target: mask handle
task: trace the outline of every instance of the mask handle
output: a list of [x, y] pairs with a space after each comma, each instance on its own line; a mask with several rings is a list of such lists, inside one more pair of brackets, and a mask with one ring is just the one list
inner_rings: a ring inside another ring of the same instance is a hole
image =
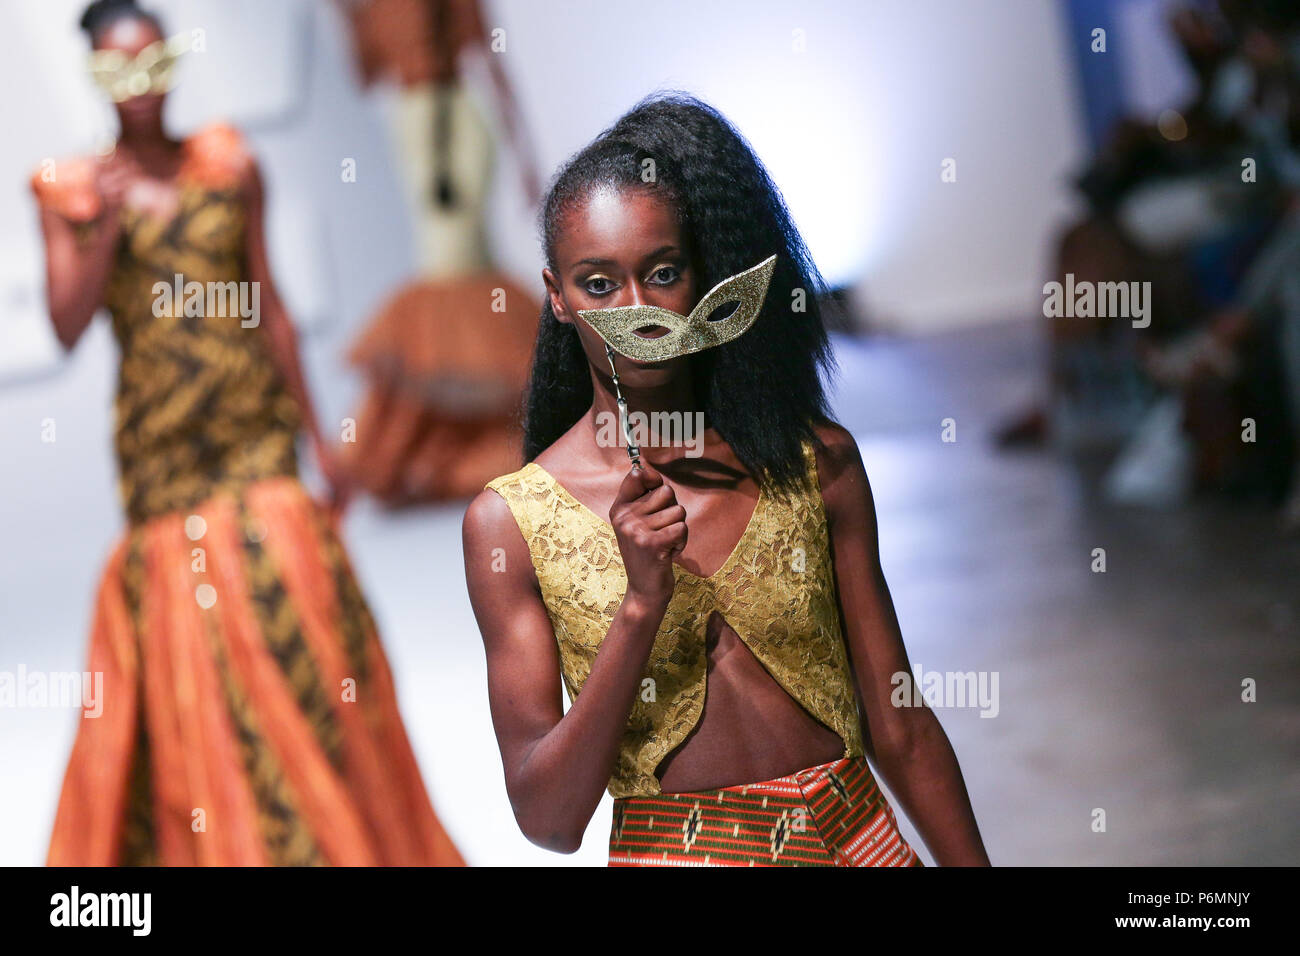
[[619, 383], [619, 376], [615, 365], [614, 350], [607, 342], [605, 346], [606, 353], [611, 369], [613, 383], [616, 391], [616, 399], [619, 410], [619, 417], [628, 445], [628, 454], [634, 468], [640, 468], [641, 464], [639, 446], [634, 443], [627, 412], [627, 404], [625, 399], [621, 394]]

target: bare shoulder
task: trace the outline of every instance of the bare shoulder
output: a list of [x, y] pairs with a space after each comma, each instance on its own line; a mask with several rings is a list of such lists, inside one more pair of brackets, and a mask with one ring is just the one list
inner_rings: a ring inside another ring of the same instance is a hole
[[492, 488], [484, 488], [470, 502], [462, 521], [462, 542], [466, 579], [472, 601], [491, 593], [518, 598], [528, 591], [540, 592], [529, 546], [509, 504], [503, 496]]
[[463, 528], [477, 528], [514, 520], [509, 507], [503, 496], [493, 488], [485, 487], [469, 502], [463, 520]]
[[48, 159], [30, 173], [29, 185], [40, 207], [44, 210], [53, 212], [72, 222], [86, 222], [95, 219], [101, 211], [101, 201], [95, 181], [97, 163], [90, 156], [78, 156], [60, 160]]
[[823, 488], [846, 475], [864, 472], [861, 455], [856, 441], [850, 432], [837, 422], [827, 420], [814, 424], [814, 432], [822, 444], [816, 454], [819, 473], [822, 477]]
[[233, 188], [256, 189], [261, 184], [254, 153], [240, 131], [233, 125], [223, 122], [215, 122], [202, 127], [185, 140], [183, 144], [185, 173], [192, 179], [212, 189], [229, 189]]
[[833, 524], [838, 517], [859, 522], [868, 519], [873, 509], [869, 484], [859, 448], [852, 434], [840, 424], [828, 420], [814, 424], [814, 431], [823, 446], [816, 449], [816, 457], [819, 481], [829, 517]]
[[503, 541], [512, 537], [517, 538], [523, 543], [522, 535], [513, 512], [504, 496], [493, 488], [485, 487], [470, 502], [462, 520], [462, 532], [466, 553], [489, 540]]

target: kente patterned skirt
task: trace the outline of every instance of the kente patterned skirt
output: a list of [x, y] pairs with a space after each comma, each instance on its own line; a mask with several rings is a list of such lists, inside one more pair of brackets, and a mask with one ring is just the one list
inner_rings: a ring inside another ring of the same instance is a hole
[[919, 858], [900, 833], [894, 811], [879, 788], [865, 758], [844, 758], [769, 781], [697, 792], [616, 799], [609, 848], [609, 866], [923, 866]]
[[132, 524], [116, 547], [101, 580], [91, 637], [89, 670], [103, 674], [101, 714], [80, 718], [49, 845], [49, 865], [463, 865], [461, 856], [435, 814], [403, 726], [388, 663], [333, 522], [292, 477], [276, 477], [217, 494], [196, 506]]

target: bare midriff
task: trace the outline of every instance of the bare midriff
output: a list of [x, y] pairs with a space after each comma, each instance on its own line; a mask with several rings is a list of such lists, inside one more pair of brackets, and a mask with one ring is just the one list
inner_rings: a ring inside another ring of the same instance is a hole
[[842, 758], [846, 745], [837, 733], [816, 720], [780, 686], [717, 611], [711, 615], [707, 629], [707, 689], [701, 718], [687, 739], [660, 764], [658, 772], [663, 793], [684, 793], [764, 781]]

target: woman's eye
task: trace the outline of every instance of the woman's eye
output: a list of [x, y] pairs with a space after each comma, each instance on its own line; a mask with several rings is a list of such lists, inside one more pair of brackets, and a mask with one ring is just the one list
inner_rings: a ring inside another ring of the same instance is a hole
[[678, 269], [673, 266], [663, 266], [653, 272], [649, 279], [656, 284], [666, 285], [675, 282], [680, 276]]
[[611, 291], [613, 287], [612, 283], [607, 278], [601, 277], [592, 277], [585, 282], [584, 287], [589, 294], [596, 295], [604, 295]]

